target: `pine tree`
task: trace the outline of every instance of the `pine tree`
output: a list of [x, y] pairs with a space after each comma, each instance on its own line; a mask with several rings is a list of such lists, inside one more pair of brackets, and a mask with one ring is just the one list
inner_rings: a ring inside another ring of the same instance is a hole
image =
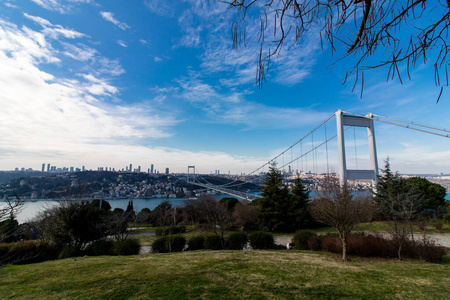
[[308, 206], [310, 201], [309, 192], [306, 188], [301, 182], [300, 175], [293, 181], [293, 186], [291, 190], [291, 195], [290, 208], [288, 212], [288, 218], [292, 225], [293, 229], [298, 229], [307, 228], [312, 222], [312, 220], [308, 210]]

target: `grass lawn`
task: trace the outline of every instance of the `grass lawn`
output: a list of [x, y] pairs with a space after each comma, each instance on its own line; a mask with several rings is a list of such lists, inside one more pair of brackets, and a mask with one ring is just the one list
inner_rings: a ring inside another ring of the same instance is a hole
[[446, 256], [442, 264], [431, 264], [419, 261], [400, 261], [395, 260], [354, 258], [349, 262], [341, 262], [339, 255], [304, 251], [194, 251], [169, 254], [154, 254], [126, 257], [81, 257], [21, 266], [10, 266], [0, 269], [0, 299], [195, 299], [290, 299], [294, 298], [317, 299], [349, 298], [370, 299], [388, 298], [431, 299], [448, 299], [450, 292], [450, 257]]

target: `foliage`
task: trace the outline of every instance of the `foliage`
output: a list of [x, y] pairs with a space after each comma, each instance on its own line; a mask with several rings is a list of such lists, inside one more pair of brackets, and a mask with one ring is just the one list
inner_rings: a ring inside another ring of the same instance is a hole
[[[283, 51], [293, 51], [302, 46], [306, 38], [315, 33], [321, 44], [328, 43], [332, 53], [343, 46], [348, 52], [342, 56], [356, 56], [356, 62], [345, 76], [355, 73], [355, 85], [358, 80], [363, 84], [363, 71], [370, 69], [389, 66], [388, 79], [398, 76], [401, 81], [399, 64], [403, 63], [409, 78], [411, 68], [415, 67], [417, 62], [432, 59], [435, 66], [435, 77], [436, 85], [441, 87], [448, 86], [448, 75], [446, 71], [449, 63], [448, 55], [450, 50], [448, 43], [447, 34], [450, 27], [450, 1], [435, 1], [431, 3], [425, 0], [390, 1], [386, 0], [378, 1], [369, 0], [361, 1], [331, 1], [311, 0], [305, 1], [219, 0], [230, 5], [230, 9], [236, 9], [237, 18], [232, 27], [233, 46], [247, 45], [248, 37], [254, 37], [254, 31], [259, 31], [260, 54], [257, 73], [257, 82], [262, 85], [272, 57], [279, 57]], [[376, 54], [380, 54], [384, 57], [378, 62], [371, 57]], [[260, 22], [253, 22], [254, 18]], [[253, 35], [246, 35], [251, 31]]]
[[[397, 248], [398, 250], [397, 240], [391, 238], [387, 238], [377, 235], [361, 233], [363, 234], [353, 234], [348, 237], [348, 254], [355, 255], [362, 257], [379, 257], [388, 258], [397, 257]], [[422, 259], [428, 262], [436, 263], [440, 262], [446, 253], [446, 251], [444, 247], [438, 245], [433, 241], [426, 239], [424, 240], [414, 242], [410, 240], [407, 240], [402, 247], [402, 257], [405, 257], [413, 259]], [[320, 240], [319, 247], [313, 247], [317, 250], [323, 249], [331, 252], [340, 253], [342, 248], [342, 241], [336, 236], [327, 235], [319, 238]]]
[[114, 252], [118, 255], [135, 255], [139, 254], [141, 247], [140, 243], [137, 239], [129, 238], [130, 239], [119, 240], [115, 242]]
[[219, 236], [215, 235], [209, 235], [205, 237], [205, 249], [212, 250], [220, 250], [224, 249], [224, 244]]
[[237, 198], [231, 197], [225, 197], [221, 199], [220, 198], [219, 203], [222, 205], [228, 210], [231, 212], [233, 211], [236, 205], [240, 202]]
[[184, 233], [186, 232], [186, 226], [182, 225], [176, 225], [178, 226], [160, 227], [156, 229], [156, 234], [157, 236], [170, 235]]
[[389, 231], [392, 237], [397, 241], [398, 249], [398, 258], [401, 259], [402, 247], [410, 235], [412, 240], [414, 240], [414, 236], [412, 228], [413, 221], [419, 220], [422, 216], [427, 203], [426, 199], [419, 193], [415, 185], [408, 184], [406, 180], [399, 176], [398, 173], [393, 174], [390, 168], [389, 160], [385, 160], [385, 164], [384, 175], [379, 177], [376, 189], [375, 200], [378, 210], [384, 217], [393, 221]]
[[58, 249], [52, 245], [48, 243], [44, 242], [32, 241], [21, 241], [23, 242], [9, 243], [0, 243], [0, 267], [11, 264], [24, 264], [41, 262], [43, 261], [56, 259], [58, 255]]
[[295, 249], [300, 250], [305, 250], [309, 249], [308, 242], [309, 239], [315, 237], [317, 237], [317, 235], [314, 231], [308, 230], [300, 230], [295, 233], [293, 238], [294, 240], [295, 245]]
[[101, 240], [95, 241], [89, 244], [86, 248], [84, 252], [88, 255], [92, 256], [113, 255], [115, 254], [115, 246], [114, 241], [110, 240], [106, 240]]
[[248, 239], [246, 234], [242, 232], [234, 232], [236, 233], [231, 233], [228, 237], [226, 241], [227, 249], [236, 250], [243, 250], [244, 247], [247, 243]]
[[289, 207], [286, 213], [286, 217], [292, 229], [296, 229], [305, 228], [309, 227], [312, 223], [312, 218], [308, 209], [310, 201], [309, 192], [306, 188], [302, 183], [299, 176], [294, 179], [293, 186], [291, 190], [291, 200], [289, 204]]
[[252, 249], [273, 249], [274, 247], [274, 239], [272, 234], [260, 231], [261, 232], [254, 232], [250, 234], [249, 234], [248, 238]]
[[424, 204], [424, 209], [437, 209], [444, 206], [445, 204], [446, 189], [442, 186], [436, 183], [433, 183], [422, 177], [413, 177], [405, 179], [407, 185], [414, 186], [416, 191], [420, 197], [424, 198], [425, 203]]
[[235, 226], [236, 226], [245, 230], [253, 229], [257, 229], [259, 225], [258, 222], [259, 206], [255, 204], [251, 203], [246, 200], [243, 200], [237, 204], [234, 209], [232, 216]]
[[91, 201], [91, 205], [94, 207], [99, 208], [103, 209], [101, 210], [109, 211], [111, 210], [111, 206], [109, 202], [105, 200], [97, 199], [95, 199]]
[[283, 178], [281, 173], [277, 170], [275, 165], [271, 165], [269, 172], [265, 175], [265, 179], [261, 191], [261, 196], [263, 196], [256, 201], [259, 206], [259, 217], [264, 225], [269, 231], [287, 231], [290, 227], [289, 221], [287, 219], [287, 215], [290, 205], [290, 199], [289, 192], [286, 186], [283, 185]]
[[144, 223], [148, 224], [151, 223], [152, 219], [152, 217], [151, 210], [148, 208], [143, 208], [136, 216], [136, 220], [134, 220], [138, 223]]
[[189, 239], [188, 244], [188, 250], [190, 251], [201, 250], [205, 248], [205, 237], [200, 235], [201, 236], [194, 236]]
[[14, 219], [14, 215], [22, 208], [23, 204], [24, 203], [22, 199], [14, 193], [14, 199], [11, 199], [5, 195], [3, 197], [3, 204], [1, 208], [0, 209], [0, 221], [3, 221], [7, 219]]
[[72, 202], [70, 203], [63, 203], [59, 206], [47, 210], [41, 214], [40, 224], [44, 238], [49, 240], [59, 247], [64, 247], [75, 248], [74, 252], [81, 251], [89, 242], [97, 240], [107, 236], [108, 232], [107, 220], [108, 212], [94, 207], [87, 202]]
[[342, 242], [342, 259], [347, 261], [347, 238], [349, 234], [357, 224], [369, 220], [372, 215], [373, 208], [372, 201], [363, 196], [356, 196], [352, 195], [352, 188], [347, 184], [340, 186], [337, 176], [329, 175], [324, 178], [321, 188], [317, 193], [318, 198], [311, 202], [311, 214], [317, 221], [328, 225], [336, 229]]
[[19, 225], [13, 214], [11, 214], [9, 218], [5, 220], [0, 222], [0, 241], [3, 242], [9, 243], [14, 241]]
[[186, 245], [186, 240], [183, 236], [179, 236], [175, 235], [176, 236], [172, 236], [168, 237], [169, 248], [169, 252], [179, 252], [183, 251]]
[[152, 244], [152, 252], [155, 253], [164, 253], [169, 252], [168, 246], [167, 237], [163, 236], [164, 237], [157, 238]]

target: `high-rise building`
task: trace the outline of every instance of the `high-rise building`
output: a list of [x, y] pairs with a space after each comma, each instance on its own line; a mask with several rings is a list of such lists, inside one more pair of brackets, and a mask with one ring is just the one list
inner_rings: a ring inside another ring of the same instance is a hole
[[45, 170], [45, 163], [43, 163], [42, 166], [42, 170], [40, 171], [44, 172]]
[[165, 174], [168, 175], [169, 175], [169, 168], [166, 168]]
[[132, 164], [130, 164], [129, 167], [129, 172], [132, 172], [133, 171], [132, 166]]
[[85, 170], [85, 166], [82, 166], [82, 170], [84, 173]]
[[151, 164], [150, 173], [153, 174], [154, 170], [154, 166], [155, 165]]
[[50, 172], [51, 168], [50, 162], [48, 165], [47, 163], [47, 172]]
[[141, 166], [138, 166], [137, 172], [140, 173], [141, 171]]

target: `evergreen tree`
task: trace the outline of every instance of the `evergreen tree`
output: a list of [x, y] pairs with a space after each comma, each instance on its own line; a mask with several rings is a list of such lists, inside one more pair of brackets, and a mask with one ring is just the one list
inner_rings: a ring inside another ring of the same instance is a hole
[[301, 182], [300, 175], [293, 181], [293, 186], [291, 190], [291, 195], [290, 208], [288, 212], [288, 219], [291, 222], [293, 229], [300, 229], [307, 228], [312, 223], [312, 219], [309, 213], [308, 207], [310, 200], [309, 196], [309, 192], [306, 188]]
[[270, 167], [270, 171], [265, 176], [265, 180], [261, 190], [262, 198], [258, 199], [257, 203], [260, 205], [259, 216], [263, 224], [263, 226], [272, 231], [283, 231], [289, 229], [290, 225], [286, 217], [290, 207], [290, 199], [289, 192], [286, 186], [283, 185], [283, 177], [274, 164]]

